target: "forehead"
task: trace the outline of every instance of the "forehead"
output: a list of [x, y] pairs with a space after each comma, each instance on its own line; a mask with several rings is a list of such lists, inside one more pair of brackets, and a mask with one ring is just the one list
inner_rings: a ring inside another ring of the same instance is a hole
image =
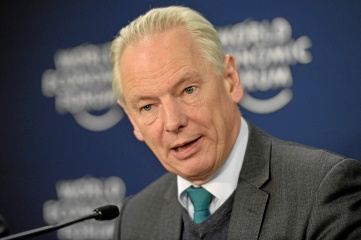
[[120, 66], [122, 77], [126, 78], [128, 74], [132, 74], [135, 69], [137, 73], [146, 73], [150, 71], [155, 71], [163, 67], [167, 67], [174, 62], [183, 61], [196, 56], [195, 52], [198, 52], [188, 32], [182, 27], [180, 26], [175, 28], [150, 35], [137, 40], [125, 47], [120, 62]]
[[125, 100], [135, 91], [150, 91], [151, 88], [158, 88], [162, 85], [166, 84], [170, 84], [169, 80], [182, 80], [183, 76], [192, 73], [200, 76], [205, 69], [206, 63], [200, 53], [189, 34], [183, 27], [176, 27], [176, 28], [158, 33], [142, 39], [128, 46], [124, 49], [120, 64], [122, 84]]

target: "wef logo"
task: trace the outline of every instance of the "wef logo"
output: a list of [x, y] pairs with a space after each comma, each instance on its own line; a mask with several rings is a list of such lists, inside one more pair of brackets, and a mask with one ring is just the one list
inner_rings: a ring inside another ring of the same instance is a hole
[[112, 127], [122, 119], [124, 114], [120, 107], [116, 103], [116, 99], [112, 91], [111, 82], [111, 76], [112, 74], [109, 53], [109, 43], [101, 45], [82, 45], [72, 49], [60, 50], [56, 52], [54, 59], [56, 70], [49, 69], [44, 72], [42, 78], [42, 91], [45, 96], [50, 97], [55, 97], [55, 106], [58, 113], [62, 114], [71, 113], [78, 124], [87, 129], [93, 131], [103, 131]]
[[[223, 27], [217, 29], [221, 40], [222, 45], [225, 51], [230, 53], [235, 57], [237, 64], [242, 84], [245, 91], [245, 95], [240, 105], [249, 111], [260, 114], [267, 114], [279, 110], [289, 103], [292, 99], [292, 92], [293, 78], [291, 72], [290, 66], [298, 63], [307, 64], [312, 61], [312, 55], [308, 50], [312, 44], [310, 39], [306, 36], [302, 36], [296, 39], [292, 39], [292, 29], [290, 24], [286, 19], [278, 17], [271, 21], [265, 20], [261, 21], [249, 20], [230, 26]], [[255, 97], [263, 94], [268, 97]]]

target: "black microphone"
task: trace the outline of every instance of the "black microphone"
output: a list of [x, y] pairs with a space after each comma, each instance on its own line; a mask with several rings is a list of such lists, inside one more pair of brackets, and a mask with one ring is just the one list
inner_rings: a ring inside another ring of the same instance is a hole
[[4, 238], [0, 238], [0, 240], [5, 240], [22, 239], [39, 235], [41, 234], [50, 232], [82, 221], [90, 219], [103, 220], [111, 220], [115, 218], [119, 215], [119, 210], [117, 206], [113, 205], [107, 205], [95, 209], [92, 214], [89, 215], [69, 222], [55, 225], [47, 226], [24, 232], [12, 235], [9, 236]]

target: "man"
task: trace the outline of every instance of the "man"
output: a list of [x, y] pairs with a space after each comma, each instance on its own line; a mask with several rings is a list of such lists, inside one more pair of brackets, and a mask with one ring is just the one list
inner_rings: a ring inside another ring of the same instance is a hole
[[315, 149], [276, 139], [266, 134], [242, 118], [237, 104], [242, 100], [243, 92], [234, 57], [223, 53], [220, 41], [213, 26], [197, 12], [185, 7], [169, 7], [151, 10], [122, 29], [112, 44], [113, 88], [121, 106], [131, 121], [137, 139], [146, 143], [162, 164], [169, 172], [135, 196], [124, 202], [119, 220], [116, 224], [115, 239], [330, 239], [356, 239], [361, 236], [361, 167], [359, 162], [321, 150]]

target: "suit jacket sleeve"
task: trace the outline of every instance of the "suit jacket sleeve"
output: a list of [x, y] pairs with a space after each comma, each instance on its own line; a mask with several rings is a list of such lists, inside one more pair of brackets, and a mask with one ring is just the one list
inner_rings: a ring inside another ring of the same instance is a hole
[[345, 159], [337, 164], [326, 174], [318, 188], [311, 213], [309, 223], [308, 235], [307, 239], [361, 239], [361, 168], [359, 163], [349, 159]]

